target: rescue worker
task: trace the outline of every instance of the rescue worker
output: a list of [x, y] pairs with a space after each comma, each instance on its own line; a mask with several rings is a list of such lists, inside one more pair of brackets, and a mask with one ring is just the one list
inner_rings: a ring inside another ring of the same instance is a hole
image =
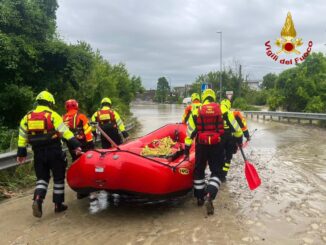
[[[207, 202], [206, 206], [207, 210], [207, 214], [210, 215], [214, 213], [214, 209], [212, 201], [215, 199], [221, 184], [220, 175], [220, 170], [223, 164], [224, 157], [223, 152], [223, 148], [221, 142], [221, 137], [224, 132], [222, 115], [219, 104], [215, 103], [216, 97], [215, 92], [211, 89], [206, 89], [202, 95], [202, 104], [198, 109], [194, 110], [188, 120], [187, 135], [185, 141], [185, 155], [187, 159], [189, 156], [189, 151], [193, 140], [196, 136], [195, 149], [195, 161], [194, 178], [193, 182], [194, 186], [194, 195], [197, 199], [197, 205], [200, 206], [204, 205], [205, 199]], [[205, 169], [208, 161], [211, 174], [205, 191]]]
[[[114, 110], [112, 109], [111, 108], [112, 103], [110, 98], [106, 97], [102, 99], [101, 104], [101, 109], [95, 112], [93, 115], [91, 119], [92, 122], [97, 122], [98, 124], [109, 137], [118, 145], [122, 144], [122, 139], [119, 133], [119, 129], [122, 134], [124, 138], [128, 138], [128, 134], [122, 121], [119, 114]], [[112, 147], [110, 142], [102, 135], [101, 136], [101, 140], [102, 148], [105, 149]], [[96, 127], [92, 128], [95, 139], [97, 135], [96, 131]]]
[[191, 96], [191, 101], [192, 103], [185, 108], [184, 113], [182, 119], [182, 123], [186, 124], [192, 111], [198, 109], [200, 106], [201, 105], [200, 100], [200, 95], [197, 93], [193, 93]]
[[[67, 112], [64, 116], [63, 114], [63, 120], [66, 125], [74, 134], [74, 135], [78, 140], [80, 142], [82, 151], [85, 152], [91, 149], [94, 149], [94, 144], [92, 134], [92, 129], [89, 123], [89, 121], [85, 114], [79, 112], [79, 107], [78, 102], [74, 99], [70, 99], [65, 102], [65, 108]], [[78, 157], [75, 152], [72, 148], [68, 147], [73, 161], [75, 161]]]
[[248, 142], [249, 140], [250, 142], [250, 137], [248, 129], [246, 120], [243, 116], [240, 111], [236, 110], [232, 112], [234, 113], [233, 114], [239, 125], [240, 126], [244, 136]]
[[222, 167], [222, 172], [221, 181], [224, 182], [226, 181], [226, 177], [230, 168], [230, 166], [233, 153], [234, 155], [237, 151], [238, 145], [242, 145], [243, 132], [242, 132], [241, 128], [238, 123], [234, 116], [234, 114], [230, 111], [231, 107], [231, 102], [227, 99], [223, 99], [221, 102], [221, 110], [223, 115], [224, 125], [224, 134], [222, 138], [223, 139], [224, 153], [225, 155], [224, 164]]
[[67, 206], [63, 204], [64, 199], [65, 174], [67, 163], [65, 153], [62, 151], [61, 140], [61, 136], [67, 141], [71, 149], [75, 150], [77, 155], [82, 153], [81, 152], [80, 144], [69, 129], [63, 122], [62, 118], [52, 109], [55, 103], [55, 101], [51, 93], [43, 91], [36, 96], [37, 105], [35, 109], [27, 113], [20, 122], [18, 142], [17, 161], [19, 164], [23, 164], [26, 160], [27, 152], [26, 148], [28, 143], [30, 144], [34, 153], [34, 166], [37, 179], [34, 193], [32, 209], [35, 217], [42, 217], [42, 203], [45, 198], [50, 178], [50, 170], [52, 173], [54, 183], [53, 192], [53, 201], [55, 205], [55, 213], [67, 210]]

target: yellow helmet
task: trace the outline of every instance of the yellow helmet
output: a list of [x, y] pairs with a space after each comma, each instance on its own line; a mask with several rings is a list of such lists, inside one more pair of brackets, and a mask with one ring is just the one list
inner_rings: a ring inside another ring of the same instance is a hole
[[227, 99], [223, 99], [220, 104], [222, 105], [220, 106], [225, 106], [227, 110], [230, 110], [231, 108], [231, 104], [230, 100]]
[[209, 97], [211, 97], [214, 101], [216, 100], [216, 96], [215, 92], [211, 89], [208, 89], [204, 90], [204, 91], [202, 95], [202, 102], [203, 102]]
[[55, 102], [53, 95], [47, 91], [43, 91], [39, 93], [36, 98], [36, 101], [41, 100], [43, 100], [53, 104], [54, 106]]
[[106, 97], [102, 99], [101, 104], [101, 105], [105, 103], [112, 104], [111, 99], [107, 97]]
[[195, 100], [199, 100], [200, 102], [200, 95], [197, 93], [193, 93], [191, 96], [191, 101], [193, 102]]

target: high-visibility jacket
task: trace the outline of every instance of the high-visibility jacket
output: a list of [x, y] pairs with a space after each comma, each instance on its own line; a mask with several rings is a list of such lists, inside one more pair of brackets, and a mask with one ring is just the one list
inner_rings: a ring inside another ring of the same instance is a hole
[[81, 141], [88, 142], [92, 141], [92, 129], [90, 125], [89, 126], [89, 121], [87, 117], [83, 114], [78, 112], [79, 111], [75, 109], [71, 109], [63, 116], [63, 120], [66, 125], [74, 134], [77, 139]]
[[244, 118], [240, 111], [233, 111], [233, 114], [238, 123], [241, 128], [241, 130], [242, 130], [245, 137], [248, 138], [249, 138], [249, 133], [248, 131], [246, 119]]
[[228, 108], [223, 105], [221, 105], [221, 110], [223, 115], [224, 125], [224, 129], [226, 132], [230, 132], [234, 136], [237, 138], [239, 138], [243, 136], [243, 133], [240, 126], [239, 125], [233, 114]]
[[182, 117], [182, 123], [186, 124], [192, 112], [193, 111], [197, 109], [201, 106], [201, 104], [198, 100], [198, 102], [195, 102], [189, 105], [185, 108], [184, 113]]
[[38, 105], [35, 109], [24, 116], [20, 123], [18, 141], [18, 148], [25, 148], [29, 142], [32, 146], [36, 145], [42, 145], [53, 142], [56, 143], [60, 143], [59, 138], [62, 137], [68, 141], [74, 137], [74, 135], [64, 123], [60, 115], [46, 106], [42, 106]]
[[[92, 116], [91, 121], [93, 122], [97, 122], [101, 125], [109, 125], [113, 127], [118, 128], [121, 132], [125, 131], [125, 127], [122, 120], [121, 119], [120, 115], [114, 110], [107, 106], [103, 106], [100, 110], [96, 111]], [[92, 126], [92, 131], [96, 131], [96, 127]]]
[[220, 105], [216, 103], [212, 103], [206, 100], [198, 109], [194, 110], [188, 120], [187, 127], [187, 135], [185, 139], [185, 145], [190, 146], [194, 137], [197, 136], [197, 142], [200, 144], [208, 144], [206, 145], [216, 144], [220, 142], [220, 136], [222, 136], [224, 132], [223, 125], [223, 121], [222, 114], [220, 109]]

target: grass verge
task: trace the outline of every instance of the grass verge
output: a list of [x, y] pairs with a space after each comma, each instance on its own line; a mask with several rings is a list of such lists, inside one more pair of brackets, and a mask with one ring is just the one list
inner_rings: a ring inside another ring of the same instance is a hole
[[35, 184], [36, 178], [35, 176], [33, 164], [29, 163], [27, 164], [22, 165], [15, 167], [14, 167], [0, 171], [0, 200], [1, 200], [15, 196], [17, 192], [19, 192], [22, 188], [29, 187]]

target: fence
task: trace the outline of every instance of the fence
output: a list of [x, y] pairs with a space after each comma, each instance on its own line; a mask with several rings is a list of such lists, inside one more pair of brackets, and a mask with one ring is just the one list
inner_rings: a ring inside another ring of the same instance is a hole
[[290, 112], [284, 112], [264, 111], [245, 111], [243, 112], [248, 118], [249, 114], [252, 119], [255, 115], [258, 120], [261, 116], [262, 117], [264, 121], [268, 116], [272, 121], [275, 117], [276, 118], [280, 121], [286, 119], [289, 123], [291, 119], [296, 119], [299, 124], [302, 120], [308, 120], [311, 125], [314, 120], [321, 121], [326, 120], [326, 114], [322, 113], [310, 113]]

